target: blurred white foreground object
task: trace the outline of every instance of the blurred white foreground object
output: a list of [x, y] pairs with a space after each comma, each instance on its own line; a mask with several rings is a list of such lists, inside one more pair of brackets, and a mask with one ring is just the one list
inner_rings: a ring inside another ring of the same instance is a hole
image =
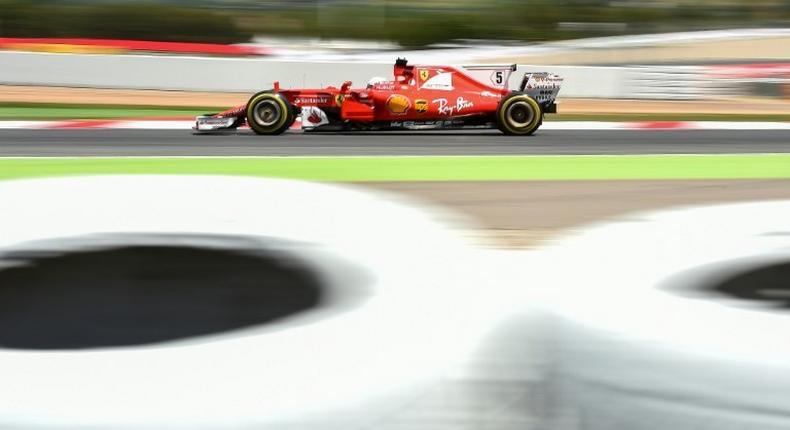
[[777, 201], [713, 206], [634, 215], [620, 221], [593, 227], [561, 242], [541, 255], [546, 301], [549, 311], [547, 354], [551, 367], [546, 392], [545, 427], [549, 429], [600, 430], [622, 429], [775, 430], [790, 428], [790, 276], [790, 201]]
[[[32, 428], [256, 428], [302, 430], [487, 428], [523, 430], [531, 426], [526, 398], [529, 383], [537, 377], [529, 367], [530, 355], [518, 326], [523, 310], [521, 293], [507, 292], [516, 275], [487, 255], [468, 246], [447, 223], [447, 214], [394, 201], [389, 197], [342, 187], [282, 180], [210, 176], [137, 176], [60, 178], [0, 182], [0, 272], [19, 264], [18, 256], [104, 250], [120, 247], [177, 245], [209, 249], [243, 249], [291, 258], [316, 273], [324, 289], [320, 305], [273, 322], [211, 335], [136, 346], [48, 350], [0, 348], [0, 428]], [[176, 315], [184, 309], [163, 309]]]

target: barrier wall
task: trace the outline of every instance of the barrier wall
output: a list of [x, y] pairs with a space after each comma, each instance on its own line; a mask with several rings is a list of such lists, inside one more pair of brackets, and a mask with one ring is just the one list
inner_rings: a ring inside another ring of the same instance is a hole
[[[257, 58], [211, 58], [174, 56], [35, 53], [23, 52], [0, 52], [0, 84], [175, 90], [230, 92], [251, 92], [271, 87], [273, 81], [279, 80], [282, 87], [322, 87], [328, 85], [339, 86], [344, 80], [350, 80], [361, 86], [374, 76], [390, 77], [392, 73], [392, 62], [381, 63], [293, 61]], [[565, 78], [561, 97], [619, 98], [639, 98], [654, 99], [677, 98], [694, 99], [711, 95], [709, 80], [698, 67], [605, 67], [520, 65], [519, 72], [511, 75], [511, 87], [517, 86], [524, 71], [547, 71], [556, 73]]]
[[[216, 58], [161, 56], [62, 54], [50, 53], [0, 52], [0, 84], [179, 90], [234, 92], [250, 92], [271, 87], [273, 81], [279, 80], [284, 88], [339, 85], [345, 80], [350, 80], [361, 86], [373, 76], [392, 76], [392, 63], [312, 62], [300, 62], [253, 58]], [[633, 70], [615, 67], [531, 66], [520, 66], [520, 71], [550, 71], [565, 77], [562, 95], [572, 97], [592, 97], [613, 98], [628, 97]], [[511, 78], [511, 86], [517, 86], [523, 73], [516, 73]]]
[[392, 76], [392, 64], [289, 62], [247, 58], [217, 58], [166, 56], [53, 54], [43, 53], [0, 52], [0, 83], [5, 84], [151, 89], [240, 92], [249, 92], [271, 87], [273, 80], [280, 80], [282, 87], [340, 85], [345, 79], [363, 83], [373, 76]]

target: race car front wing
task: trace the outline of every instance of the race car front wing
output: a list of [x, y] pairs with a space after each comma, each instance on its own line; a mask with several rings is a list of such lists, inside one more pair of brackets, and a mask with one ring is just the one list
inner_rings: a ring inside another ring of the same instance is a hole
[[196, 132], [212, 132], [236, 129], [237, 118], [229, 117], [218, 117], [211, 115], [197, 116], [193, 130]]

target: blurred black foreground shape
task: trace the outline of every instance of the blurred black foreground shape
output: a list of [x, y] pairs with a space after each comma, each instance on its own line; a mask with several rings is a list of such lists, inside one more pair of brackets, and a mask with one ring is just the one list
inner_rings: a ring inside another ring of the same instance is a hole
[[778, 308], [790, 309], [790, 262], [777, 262], [770, 264], [764, 265], [745, 271], [740, 272], [708, 287], [719, 293], [739, 299], [755, 301]]
[[274, 321], [316, 307], [321, 300], [322, 283], [314, 273], [292, 260], [274, 254], [248, 253], [233, 250], [182, 246], [144, 246], [134, 245], [108, 249], [61, 252], [31, 252], [10, 256], [12, 261], [18, 264], [0, 271], [0, 347], [22, 349], [76, 349], [141, 345], [218, 333]]

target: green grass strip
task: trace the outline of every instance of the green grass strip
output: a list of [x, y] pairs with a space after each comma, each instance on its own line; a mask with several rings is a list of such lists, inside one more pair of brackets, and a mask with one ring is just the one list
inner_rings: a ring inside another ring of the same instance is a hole
[[211, 174], [259, 176], [329, 181], [399, 181], [590, 180], [681, 179], [707, 179], [790, 178], [790, 154], [766, 154], [762, 155], [669, 155], [647, 156], [489, 156], [455, 157], [436, 156], [420, 157], [310, 157], [152, 158], [0, 158], [0, 179], [89, 174]]
[[229, 107], [193, 106], [164, 106], [130, 105], [73, 104], [5, 102], [0, 104], [0, 120], [52, 120], [75, 119], [105, 119], [128, 118], [161, 117], [192, 117], [202, 114], [223, 111]]

